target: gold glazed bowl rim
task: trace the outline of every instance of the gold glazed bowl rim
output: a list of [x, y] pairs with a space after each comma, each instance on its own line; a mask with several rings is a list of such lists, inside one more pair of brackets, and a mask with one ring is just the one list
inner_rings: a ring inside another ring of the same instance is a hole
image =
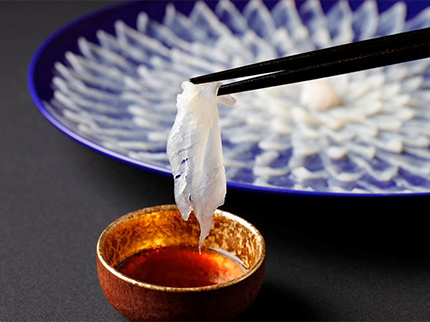
[[107, 263], [102, 254], [101, 245], [106, 235], [110, 230], [124, 222], [143, 215], [155, 212], [177, 210], [177, 206], [173, 204], [145, 208], [131, 212], [118, 218], [105, 228], [99, 237], [96, 248], [97, 252], [97, 256], [102, 265], [111, 273], [118, 278], [128, 283], [130, 283], [140, 287], [153, 290], [167, 292], [196, 292], [209, 291], [227, 287], [235, 284], [247, 278], [256, 272], [263, 263], [266, 255], [266, 248], [265, 241], [262, 235], [256, 227], [244, 219], [238, 216], [226, 211], [218, 209], [214, 212], [214, 215], [218, 215], [237, 222], [251, 231], [256, 237], [258, 242], [261, 247], [261, 252], [255, 264], [239, 277], [225, 282], [209, 286], [193, 287], [174, 287], [162, 286], [141, 282], [126, 276], [115, 269]]

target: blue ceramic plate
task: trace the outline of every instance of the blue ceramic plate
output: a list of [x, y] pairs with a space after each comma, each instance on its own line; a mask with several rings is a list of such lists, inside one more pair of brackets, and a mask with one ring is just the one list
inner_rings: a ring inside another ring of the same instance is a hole
[[[133, 165], [166, 174], [171, 174], [165, 150], [166, 140], [176, 114], [175, 97], [181, 91], [180, 84], [190, 77], [264, 60], [311, 50], [430, 26], [430, 10], [425, 2], [356, 1], [320, 2], [316, 0], [299, 1], [237, 1], [222, 0], [218, 2], [175, 1], [171, 3], [156, 1], [121, 3], [90, 14], [68, 24], [49, 37], [35, 53], [30, 66], [28, 79], [31, 95], [41, 113], [56, 127], [74, 139], [103, 154]], [[229, 187], [275, 193], [346, 196], [369, 195], [376, 196], [429, 194], [430, 190], [430, 60], [418, 61], [310, 82], [251, 92], [236, 95], [238, 102], [234, 107], [219, 106], [226, 172]]]

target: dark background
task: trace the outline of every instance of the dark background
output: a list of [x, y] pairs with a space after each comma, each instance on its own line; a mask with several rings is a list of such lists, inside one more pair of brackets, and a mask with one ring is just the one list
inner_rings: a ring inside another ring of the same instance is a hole
[[[0, 283], [0, 321], [125, 321], [106, 301], [99, 286], [96, 273], [95, 246], [99, 235], [108, 224], [123, 214], [145, 207], [174, 202], [172, 178], [136, 168], [108, 158], [88, 149], [59, 132], [37, 111], [28, 93], [26, 75], [31, 56], [42, 41], [58, 28], [73, 19], [110, 3], [99, 1], [0, 1]], [[266, 195], [229, 189], [223, 209], [238, 214], [257, 226], [266, 238], [268, 252], [266, 278], [257, 301], [239, 320], [341, 320], [345, 321], [396, 320], [430, 320], [430, 270], [428, 232], [429, 197], [409, 198], [335, 198], [299, 197], [292, 195]]]

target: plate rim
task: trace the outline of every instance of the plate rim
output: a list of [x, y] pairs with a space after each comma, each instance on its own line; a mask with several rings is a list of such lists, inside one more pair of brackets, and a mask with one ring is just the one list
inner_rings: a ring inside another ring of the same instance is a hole
[[[135, 1], [125, 1], [104, 6], [100, 8], [93, 10], [70, 21], [61, 26], [45, 38], [31, 57], [27, 73], [27, 82], [29, 93], [33, 102], [41, 114], [55, 127], [67, 136], [79, 143], [103, 155], [130, 165], [164, 175], [172, 175], [171, 171], [167, 168], [146, 161], [135, 159], [115, 151], [109, 149], [86, 138], [69, 128], [53, 116], [45, 106], [36, 88], [36, 67], [40, 60], [47, 50], [50, 45], [64, 33], [74, 27], [99, 15], [119, 8], [128, 7], [137, 2]], [[260, 192], [265, 194], [284, 195], [308, 197], [377, 198], [388, 198], [429, 196], [430, 192], [386, 192], [376, 193], [346, 192], [299, 190], [270, 186], [261, 186], [245, 183], [227, 180], [227, 187], [243, 191], [247, 191]], [[151, 1], [147, 1], [144, 6], [149, 5]]]

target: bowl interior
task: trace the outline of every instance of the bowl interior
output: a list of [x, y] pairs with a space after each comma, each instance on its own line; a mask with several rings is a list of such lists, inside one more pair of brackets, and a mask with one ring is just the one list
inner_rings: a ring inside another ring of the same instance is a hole
[[[142, 250], [173, 246], [193, 246], [198, 247], [200, 231], [198, 222], [195, 216], [191, 215], [187, 222], [183, 220], [180, 213], [175, 205], [170, 205], [144, 209], [124, 216], [120, 218], [109, 226], [101, 235], [98, 246], [98, 252], [107, 264], [113, 268], [126, 258]], [[242, 219], [229, 213], [218, 210], [214, 213], [214, 224], [210, 234], [205, 241], [203, 247], [219, 249], [224, 250], [239, 258], [249, 270], [258, 264], [264, 257], [265, 247], [263, 238], [256, 228]]]

